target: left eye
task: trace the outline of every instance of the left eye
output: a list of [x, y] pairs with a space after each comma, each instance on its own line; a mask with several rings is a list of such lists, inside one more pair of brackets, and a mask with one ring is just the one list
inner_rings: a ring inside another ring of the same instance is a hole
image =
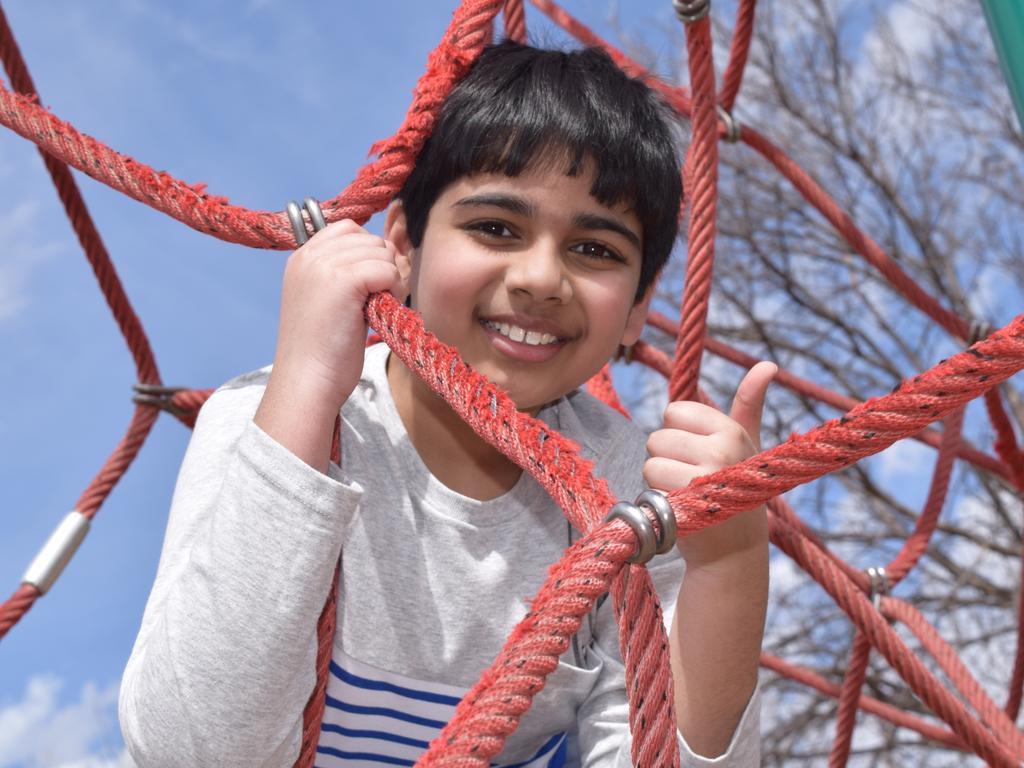
[[617, 252], [605, 245], [598, 242], [590, 241], [577, 244], [570, 249], [593, 260], [606, 260], [623, 261], [623, 259]]

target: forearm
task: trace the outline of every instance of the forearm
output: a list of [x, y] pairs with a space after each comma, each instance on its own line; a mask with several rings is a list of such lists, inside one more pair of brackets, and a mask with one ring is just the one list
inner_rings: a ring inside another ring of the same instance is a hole
[[713, 758], [725, 752], [756, 685], [768, 595], [768, 552], [765, 516], [762, 509], [746, 513], [741, 528], [744, 541], [733, 541], [727, 552], [713, 554], [714, 547], [704, 547], [701, 558], [692, 557], [680, 590], [670, 634], [670, 646], [674, 680], [677, 723], [689, 746], [698, 754]]
[[292, 375], [282, 366], [272, 371], [264, 394], [253, 420], [265, 433], [300, 459], [315, 469], [326, 474], [328, 465], [335, 421], [341, 406], [335, 402], [313, 382], [306, 381], [300, 376]]
[[237, 427], [220, 419], [216, 407], [198, 427], [182, 470], [171, 513], [165, 551], [139, 636], [121, 686], [121, 719], [126, 741], [140, 765], [258, 765], [290, 748], [312, 683], [315, 627], [335, 567], [345, 524], [357, 504], [358, 493], [310, 469], [251, 423], [251, 410], [243, 417], [250, 422], [237, 439], [230, 435]]

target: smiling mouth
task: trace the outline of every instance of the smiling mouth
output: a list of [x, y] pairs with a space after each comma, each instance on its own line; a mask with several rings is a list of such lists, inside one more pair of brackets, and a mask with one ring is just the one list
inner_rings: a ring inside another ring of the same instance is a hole
[[529, 331], [513, 324], [504, 323], [487, 320], [480, 320], [484, 326], [509, 339], [512, 341], [530, 346], [545, 346], [557, 343], [563, 340], [549, 333], [534, 331]]

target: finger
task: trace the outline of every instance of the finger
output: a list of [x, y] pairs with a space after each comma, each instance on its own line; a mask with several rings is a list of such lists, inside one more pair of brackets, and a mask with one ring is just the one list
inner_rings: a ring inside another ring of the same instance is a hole
[[311, 243], [315, 245], [317, 250], [321, 249], [326, 243], [347, 237], [363, 234], [372, 237], [366, 230], [351, 219], [344, 219], [339, 221], [330, 223], [323, 229], [312, 233], [307, 241], [297, 250], [307, 250]]
[[682, 430], [700, 435], [709, 435], [728, 429], [730, 425], [730, 419], [715, 408], [693, 401], [685, 401], [681, 400], [670, 403], [666, 409], [663, 421], [663, 428]]
[[330, 223], [318, 234], [323, 233], [329, 236], [333, 235], [348, 234], [359, 232], [366, 232], [366, 230], [352, 219], [347, 218], [334, 222]]
[[762, 416], [766, 392], [770, 383], [778, 371], [777, 365], [768, 361], [762, 361], [751, 368], [744, 377], [737, 389], [731, 410], [731, 418], [741, 425], [750, 437], [756, 447], [760, 450], [760, 436]]
[[[327, 236], [317, 240], [317, 252], [334, 252], [356, 248], [374, 248], [384, 251], [388, 250], [384, 239], [376, 235], [363, 231], [344, 233], [336, 233], [332, 236]], [[328, 230], [322, 230], [316, 237], [322, 236]]]
[[652, 457], [660, 457], [690, 463], [696, 465], [705, 463], [703, 460], [714, 447], [714, 442], [711, 436], [700, 435], [677, 429], [661, 429], [653, 432], [649, 435], [646, 446], [648, 454]]
[[364, 260], [346, 266], [346, 270], [354, 280], [359, 292], [363, 296], [396, 288], [401, 292], [401, 278], [397, 267], [392, 263], [385, 260]]
[[692, 480], [706, 473], [698, 467], [685, 463], [659, 457], [652, 457], [645, 462], [642, 475], [648, 487], [668, 493], [679, 488], [687, 486]]

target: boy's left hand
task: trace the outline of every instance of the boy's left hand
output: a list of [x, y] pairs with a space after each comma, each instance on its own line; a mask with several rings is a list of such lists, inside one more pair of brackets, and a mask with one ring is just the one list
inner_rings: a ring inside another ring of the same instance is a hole
[[[670, 403], [665, 413], [663, 427], [650, 435], [646, 446], [650, 457], [645, 463], [643, 475], [649, 487], [667, 492], [687, 485], [695, 478], [743, 461], [760, 451], [760, 426], [766, 390], [778, 369], [773, 362], [760, 362], [749, 370], [739, 385], [729, 415], [697, 402], [681, 401]], [[735, 556], [766, 546], [767, 537], [766, 509], [762, 506], [737, 515], [726, 521], [680, 539], [678, 545], [691, 573], [695, 569], [724, 564]]]

